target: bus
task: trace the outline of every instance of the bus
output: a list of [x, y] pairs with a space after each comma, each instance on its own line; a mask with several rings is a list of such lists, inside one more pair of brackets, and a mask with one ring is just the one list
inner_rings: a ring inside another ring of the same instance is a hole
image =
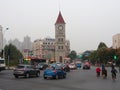
[[5, 70], [6, 66], [5, 61], [5, 59], [0, 57], [0, 71]]

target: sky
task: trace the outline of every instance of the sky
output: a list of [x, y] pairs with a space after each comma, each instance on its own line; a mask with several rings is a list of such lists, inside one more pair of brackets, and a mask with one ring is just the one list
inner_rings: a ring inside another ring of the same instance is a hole
[[[70, 46], [71, 50], [74, 50], [79, 53], [79, 52], [83, 52], [87, 50], [96, 50], [100, 42], [104, 42], [108, 47], [112, 47], [112, 36], [120, 32], [120, 0], [0, 0], [0, 25], [2, 25], [4, 33], [4, 37], [8, 40], [13, 40], [17, 38], [21, 41], [23, 41], [24, 37], [27, 36], [31, 37], [32, 42], [37, 39], [42, 39], [48, 37], [55, 38], [55, 23], [59, 13], [60, 10], [66, 23], [66, 39], [71, 41], [70, 42]], [[10, 29], [6, 31], [6, 28]]]

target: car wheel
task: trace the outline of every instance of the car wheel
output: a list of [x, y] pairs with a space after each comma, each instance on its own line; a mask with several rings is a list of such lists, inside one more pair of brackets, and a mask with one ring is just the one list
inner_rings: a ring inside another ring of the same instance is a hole
[[66, 75], [63, 75], [63, 78], [66, 78]]
[[30, 78], [30, 74], [28, 73], [26, 73], [25, 77], [28, 78]]
[[43, 76], [45, 80], [46, 79], [48, 78], [44, 76], [46, 75]]
[[44, 79], [46, 79], [48, 78], [44, 76]]
[[38, 73], [37, 71], [36, 77], [39, 77], [40, 75], [39, 71]]
[[19, 76], [15, 75], [15, 78], [19, 78]]
[[60, 79], [63, 79], [65, 77], [62, 75], [61, 74]]
[[59, 76], [57, 74], [55, 78], [58, 79], [59, 79]]

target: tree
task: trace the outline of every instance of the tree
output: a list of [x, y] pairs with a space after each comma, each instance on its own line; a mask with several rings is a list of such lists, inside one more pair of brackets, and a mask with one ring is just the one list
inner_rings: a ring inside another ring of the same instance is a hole
[[97, 50], [98, 50], [102, 48], [107, 48], [106, 44], [104, 42], [100, 42], [100, 44], [98, 46]]
[[93, 52], [88, 50], [84, 52], [83, 52], [82, 56], [83, 55], [82, 59], [85, 60], [89, 60], [89, 57], [91, 54]]
[[72, 61], [73, 60], [76, 59], [77, 55], [76, 51], [72, 50], [74, 51], [70, 51], [72, 52], [68, 55], [69, 59], [70, 57]]
[[11, 65], [15, 65], [19, 63], [19, 59], [20, 59], [24, 56], [22, 54], [14, 45], [10, 44], [8, 45], [6, 45], [5, 48], [5, 53], [6, 65], [8, 61], [8, 56], [9, 58], [9, 64]]
[[106, 62], [106, 58], [107, 54], [106, 53], [106, 49], [108, 48], [104, 42], [100, 42], [100, 44], [98, 46], [97, 50], [97, 54], [99, 62], [104, 63]]
[[96, 62], [99, 60], [98, 57], [97, 50], [95, 50], [90, 54], [89, 58], [94, 65], [95, 63]]

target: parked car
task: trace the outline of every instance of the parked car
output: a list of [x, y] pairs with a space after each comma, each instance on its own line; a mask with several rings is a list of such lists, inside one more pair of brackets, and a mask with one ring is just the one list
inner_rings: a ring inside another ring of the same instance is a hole
[[45, 69], [43, 75], [44, 79], [50, 78], [57, 79], [62, 78], [66, 78], [66, 72], [63, 70], [62, 70], [60, 66], [56, 66], [54, 67], [50, 67]]
[[48, 64], [44, 63], [40, 63], [37, 65], [37, 69], [38, 68], [41, 70], [43, 70], [47, 68], [48, 66]]
[[75, 64], [76, 63], [70, 63], [69, 66], [70, 69], [72, 70], [77, 68]]
[[60, 63], [56, 63], [56, 65], [62, 67], [60, 68], [67, 72], [71, 71], [70, 70], [70, 68], [68, 64]]
[[34, 68], [34, 66], [32, 65], [20, 64], [14, 69], [13, 74], [15, 78], [19, 78], [19, 76], [23, 76], [27, 78], [32, 77], [30, 76], [34, 76], [39, 77], [40, 75], [40, 70], [38, 68]]

